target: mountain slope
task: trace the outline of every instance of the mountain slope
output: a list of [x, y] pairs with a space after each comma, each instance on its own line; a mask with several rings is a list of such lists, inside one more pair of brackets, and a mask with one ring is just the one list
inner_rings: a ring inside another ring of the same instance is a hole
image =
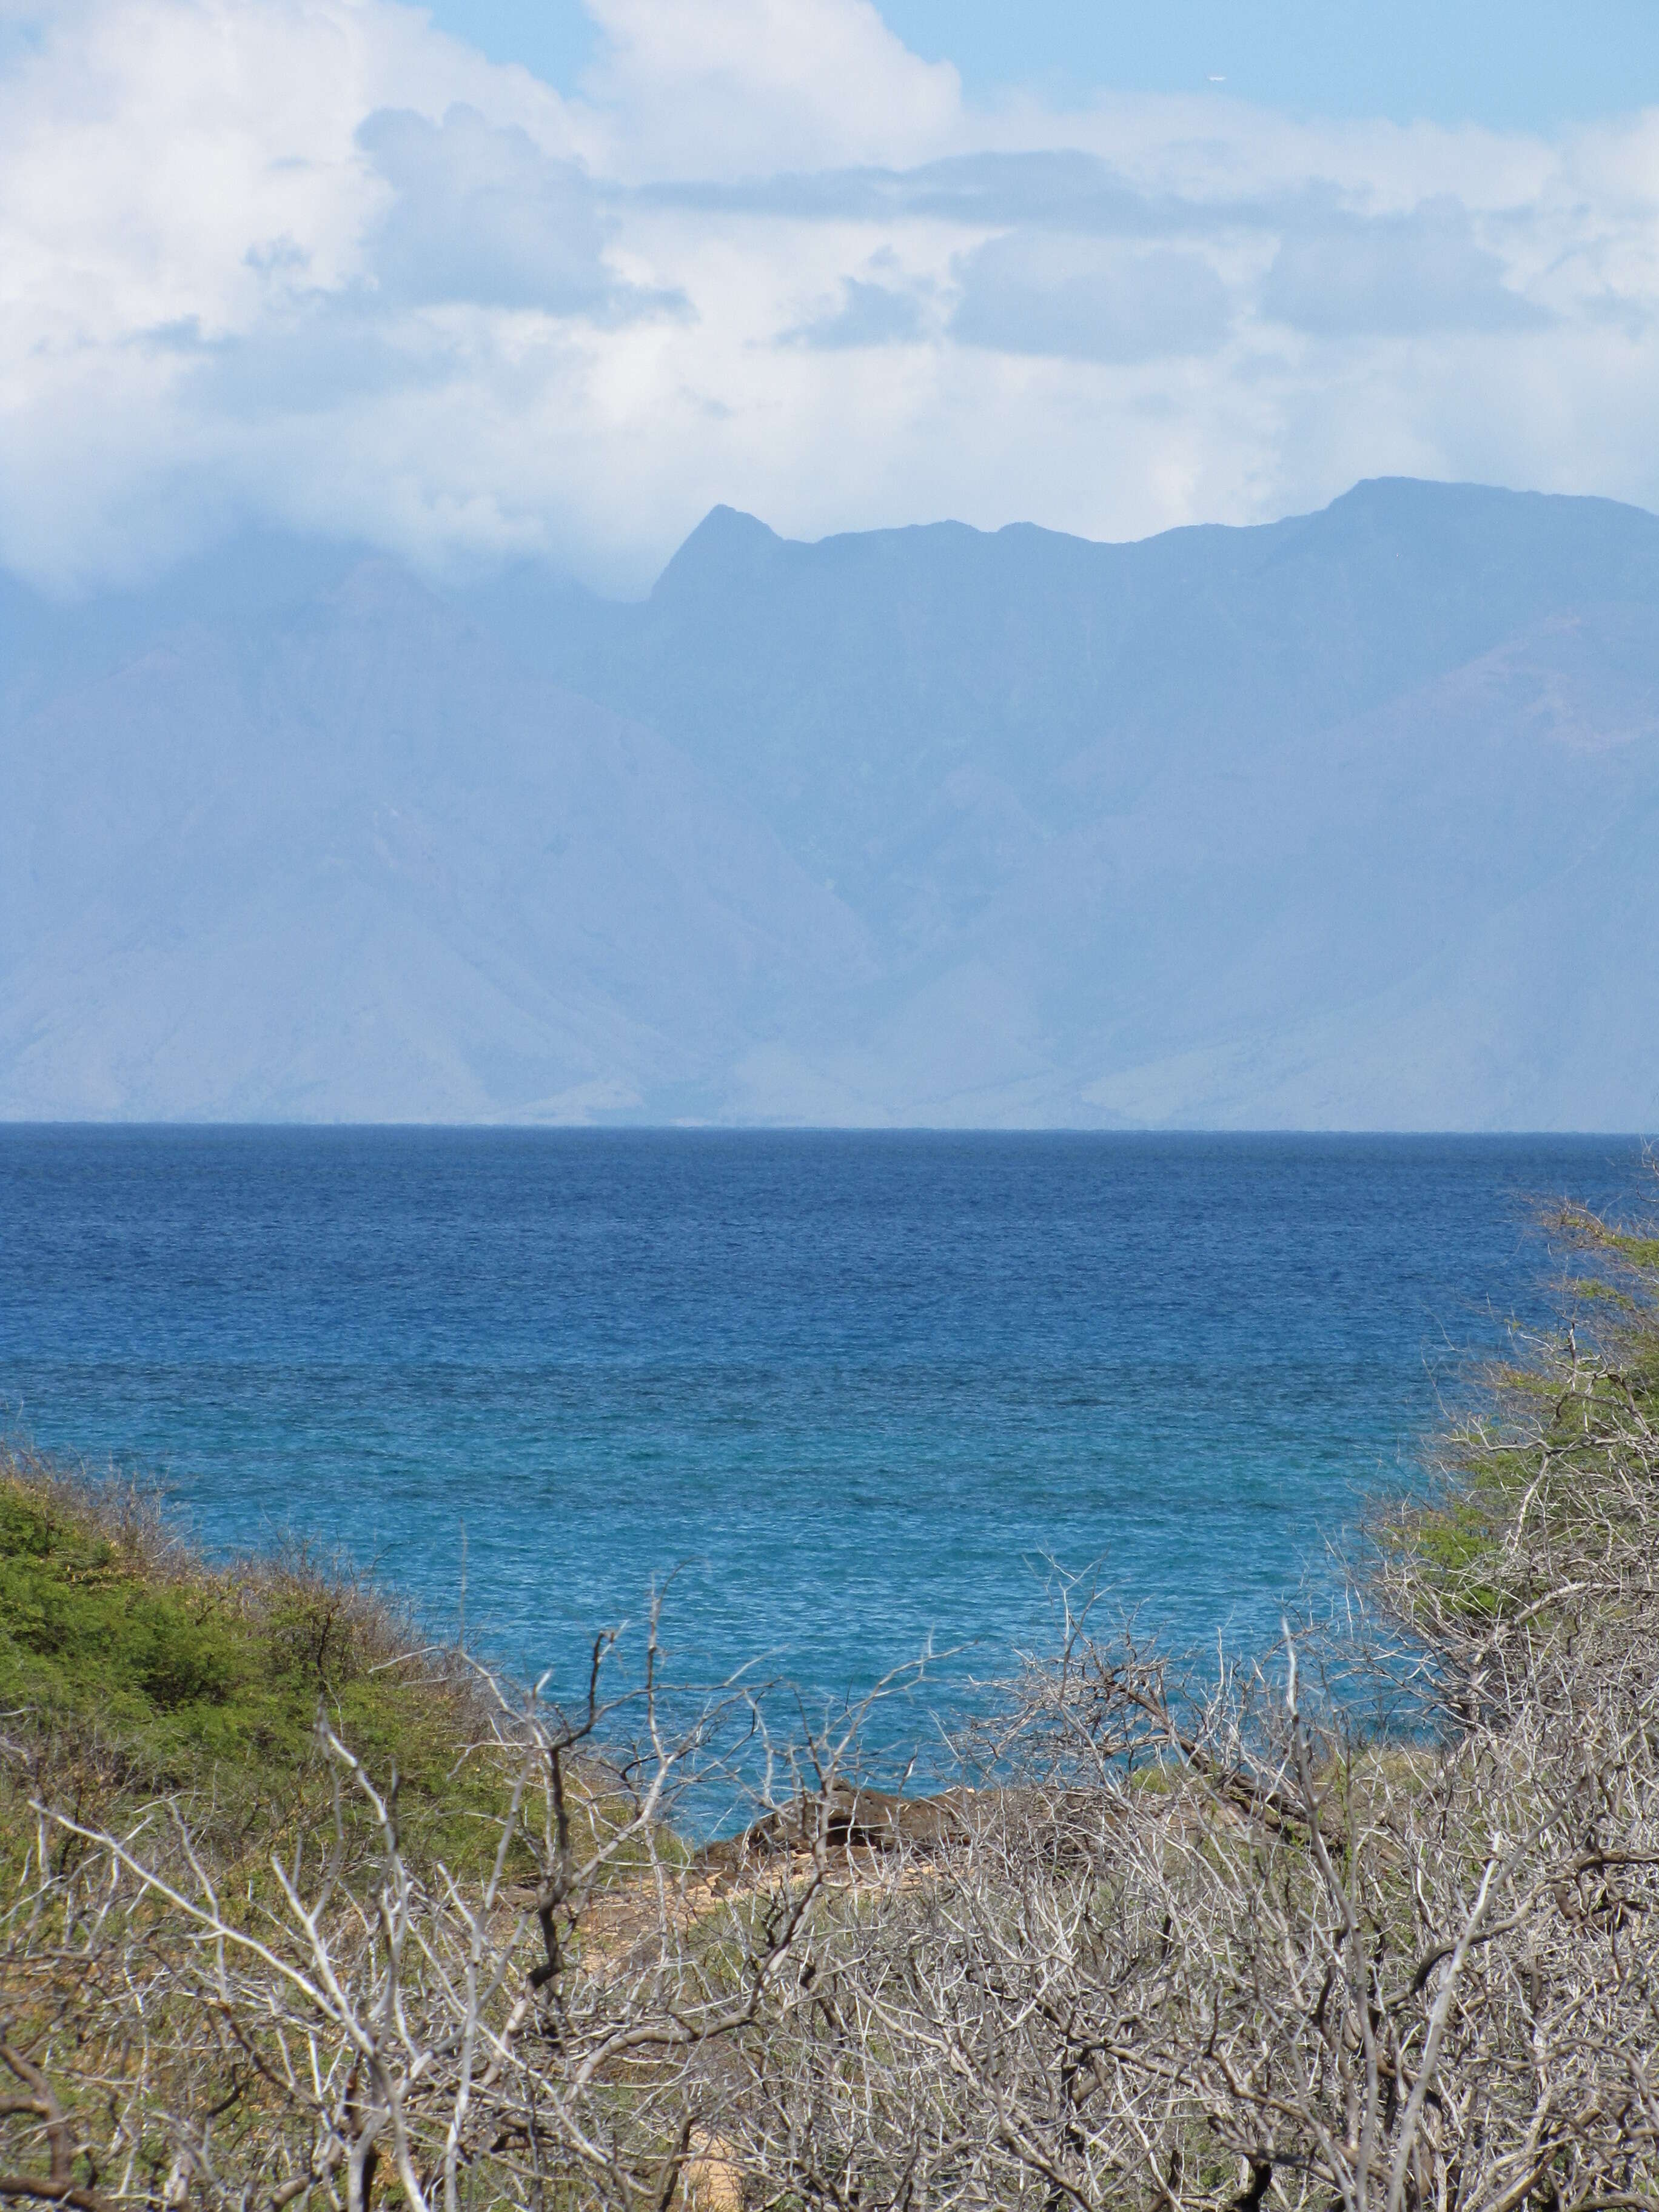
[[[1659, 1006], [1659, 942], [1637, 925], [1649, 905], [1641, 829], [1659, 794], [1659, 519], [1613, 503], [1396, 481], [1363, 484], [1322, 514], [1255, 530], [1190, 529], [1133, 546], [1097, 546], [1021, 526], [986, 536], [950, 525], [792, 546], [750, 520], [718, 509], [680, 551], [647, 604], [594, 623], [501, 622], [515, 650], [672, 733], [718, 780], [755, 798], [808, 872], [831, 883], [872, 931], [887, 986], [860, 1032], [800, 1060], [771, 1048], [744, 1063], [747, 1110], [812, 1116], [1457, 1126], [1651, 1127], [1659, 1117], [1659, 1052], [1634, 1041]], [[1606, 924], [1608, 997], [1590, 1020], [1583, 969]], [[1378, 1065], [1376, 1042], [1403, 994], [1417, 1010]], [[1474, 1006], [1499, 1032], [1490, 1052], [1471, 1052]]]
[[1650, 1128], [1659, 1123], [1659, 519], [1613, 503], [1395, 481], [1362, 485], [1322, 513], [1252, 530], [1197, 529], [1111, 547], [1019, 526], [988, 536], [951, 523], [795, 545], [726, 508], [702, 523], [641, 605], [605, 605], [528, 569], [446, 595], [337, 547], [250, 548], [117, 601], [54, 612], [9, 586], [0, 601], [0, 1114], [707, 1119], [869, 1122]]
[[12, 731], [0, 854], [5, 962], [0, 974], [0, 1111], [15, 1115], [346, 1118], [570, 1118], [653, 1104], [708, 1112], [727, 1061], [756, 1027], [821, 1000], [867, 958], [858, 926], [801, 872], [753, 813], [714, 793], [672, 744], [517, 672], [482, 635], [397, 573], [369, 564], [274, 624], [185, 629], [119, 670], [37, 712]]

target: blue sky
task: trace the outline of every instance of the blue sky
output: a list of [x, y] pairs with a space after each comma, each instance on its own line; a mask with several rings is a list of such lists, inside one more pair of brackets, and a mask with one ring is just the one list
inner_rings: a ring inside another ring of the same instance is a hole
[[[1552, 130], [1565, 122], [1625, 112], [1659, 100], [1659, 8], [1655, 0], [1389, 0], [1387, 5], [1339, 0], [886, 0], [881, 15], [915, 53], [955, 64], [971, 98], [986, 101], [1010, 85], [1036, 86], [1059, 101], [1082, 100], [1098, 90], [1176, 92], [1205, 89], [1219, 76], [1231, 94], [1253, 101], [1324, 116], [1481, 124], [1497, 129]], [[436, 0], [434, 20], [501, 62], [520, 61], [562, 89], [574, 89], [595, 50], [595, 27], [576, 0]]]

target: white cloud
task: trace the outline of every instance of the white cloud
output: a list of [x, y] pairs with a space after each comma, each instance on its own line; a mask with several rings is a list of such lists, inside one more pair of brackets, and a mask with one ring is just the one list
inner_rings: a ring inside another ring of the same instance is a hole
[[949, 64], [928, 64], [908, 52], [884, 23], [870, 0], [586, 0], [606, 43], [589, 88], [608, 166], [630, 179], [681, 175], [738, 176], [768, 169], [865, 162], [908, 164], [946, 149], [957, 142], [963, 122], [959, 80]]
[[1599, 492], [1659, 505], [1659, 112], [1562, 138], [1301, 123], [1226, 102], [1117, 99], [1061, 114], [1024, 97], [984, 114], [964, 106], [952, 70], [908, 55], [865, 0], [597, 0], [602, 58], [580, 100], [483, 61], [396, 0], [58, 0], [0, 59], [0, 562], [60, 584], [138, 572], [250, 515], [366, 538], [427, 565], [538, 550], [605, 586], [640, 587], [707, 507], [725, 499], [800, 535], [953, 514], [985, 526], [1022, 518], [1106, 538], [1197, 520], [1252, 520], [1323, 501], [1360, 475], [1401, 471]]

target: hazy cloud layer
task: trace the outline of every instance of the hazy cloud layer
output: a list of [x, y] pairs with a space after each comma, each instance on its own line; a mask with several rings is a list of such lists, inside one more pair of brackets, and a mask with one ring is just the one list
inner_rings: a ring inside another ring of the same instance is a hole
[[[1073, 150], [1016, 152], [995, 150], [927, 162], [908, 171], [871, 167], [830, 169], [814, 173], [794, 170], [736, 181], [688, 179], [639, 186], [639, 198], [649, 204], [713, 216], [757, 215], [807, 221], [838, 220], [888, 225], [929, 219], [983, 228], [1013, 224], [1050, 227], [1080, 234], [1141, 237], [1215, 228], [1218, 204], [1139, 188], [1104, 158]], [[1252, 210], [1224, 202], [1227, 221], [1255, 220]]]
[[843, 283], [842, 302], [836, 310], [811, 320], [790, 336], [808, 346], [830, 349], [914, 342], [923, 336], [922, 307], [915, 295], [883, 283], [848, 277]]
[[1360, 476], [1401, 471], [1597, 492], [1659, 506], [1659, 112], [1583, 129], [1554, 143], [1483, 132], [1298, 122], [1231, 102], [1124, 98], [1059, 112], [1022, 95], [988, 112], [966, 106], [951, 69], [911, 55], [860, 0], [592, 0], [601, 57], [580, 99], [483, 60], [392, 0], [0, 0], [0, 563], [63, 586], [147, 570], [249, 516], [366, 538], [431, 567], [535, 551], [606, 587], [639, 589], [707, 507], [726, 500], [796, 535], [952, 514], [984, 526], [1024, 518], [1097, 537], [1129, 537], [1190, 520], [1249, 520], [1317, 504]]
[[475, 108], [457, 105], [436, 125], [411, 110], [380, 110], [367, 118], [356, 134], [356, 143], [397, 196], [372, 239], [373, 277], [389, 306], [458, 302], [568, 314], [603, 308], [619, 289], [603, 258], [608, 227], [601, 221], [592, 183], [578, 163], [547, 157], [521, 127], [493, 128]]
[[1261, 289], [1261, 307], [1267, 316], [1321, 335], [1410, 335], [1444, 330], [1514, 331], [1539, 327], [1551, 320], [1547, 313], [1509, 286], [1502, 258], [1478, 244], [1469, 211], [1449, 198], [1437, 198], [1407, 215], [1366, 219], [1342, 213], [1285, 236]]
[[1214, 354], [1228, 335], [1228, 293], [1212, 264], [1200, 253], [1163, 249], [1133, 254], [1047, 234], [1016, 232], [992, 240], [965, 258], [959, 270], [963, 294], [950, 327], [954, 337], [968, 343], [1014, 354], [1048, 355], [1101, 362], [1133, 363], [1170, 355]]

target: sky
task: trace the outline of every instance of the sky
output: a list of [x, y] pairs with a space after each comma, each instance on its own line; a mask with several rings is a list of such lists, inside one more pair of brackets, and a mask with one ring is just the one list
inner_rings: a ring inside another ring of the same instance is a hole
[[[1659, 10], [1651, 0], [890, 0], [878, 9], [884, 24], [918, 56], [954, 64], [969, 99], [993, 104], [1012, 87], [1032, 88], [1056, 104], [1085, 105], [1103, 90], [1180, 94], [1224, 83], [1234, 97], [1307, 114], [1546, 131], [1659, 100]], [[433, 21], [499, 62], [521, 62], [562, 90], [574, 93], [601, 48], [597, 25], [576, 0], [438, 0]]]
[[370, 542], [436, 575], [532, 556], [606, 592], [641, 592], [709, 506], [726, 501], [797, 537], [953, 517], [988, 528], [1017, 520], [1113, 539], [1195, 521], [1252, 522], [1321, 505], [1365, 475], [1408, 474], [1659, 501], [1659, 0], [1369, 5], [950, 0], [0, 0], [0, 566], [63, 595], [140, 580], [250, 524]]

